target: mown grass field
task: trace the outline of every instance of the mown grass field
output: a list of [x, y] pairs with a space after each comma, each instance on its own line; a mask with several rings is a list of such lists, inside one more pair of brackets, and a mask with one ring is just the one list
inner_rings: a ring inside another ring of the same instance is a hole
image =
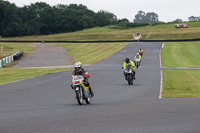
[[200, 71], [198, 70], [164, 70], [163, 72], [164, 76], [163, 85], [163, 90], [162, 97], [165, 98], [200, 98]]
[[[177, 23], [163, 24], [153, 26], [149, 26], [134, 28], [120, 30], [118, 29], [111, 29], [112, 26], [100, 27], [93, 28], [91, 29], [87, 29], [80, 31], [69, 33], [55, 34], [51, 35], [35, 36], [29, 36], [16, 38], [2, 38], [2, 40], [28, 40], [26, 41], [35, 40], [40, 41], [44, 40], [49, 41], [89, 41], [110, 40], [133, 40], [133, 34], [137, 33], [141, 33], [143, 37], [144, 40], [164, 40], [171, 39], [169, 40], [184, 39], [189, 39], [200, 38], [200, 22], [187, 22], [188, 28], [175, 29], [175, 24]], [[148, 38], [146, 38], [146, 37], [148, 34], [152, 35]]]
[[81, 61], [83, 65], [84, 64], [93, 64], [98, 62], [109, 57], [110, 56], [124, 48], [128, 43], [94, 43], [96, 44], [88, 43], [77, 44], [75, 43], [60, 43], [62, 44], [57, 44], [55, 45], [61, 46], [67, 49], [69, 55], [71, 55], [74, 59], [75, 63], [77, 61]]
[[200, 68], [200, 41], [196, 42], [169, 42], [165, 43], [165, 46], [163, 50], [162, 51], [162, 62], [163, 66], [172, 67], [187, 67]]
[[67, 68], [41, 68], [43, 69], [37, 68], [31, 68], [33, 69], [25, 68], [27, 69], [23, 68], [1, 68], [0, 71], [0, 84], [5, 83], [6, 83], [19, 80], [25, 79], [37, 76], [46, 74], [53, 73], [61, 71], [67, 70]]
[[[199, 98], [200, 96], [200, 71], [198, 70], [164, 70], [163, 73], [163, 90], [162, 97], [167, 98]], [[162, 51], [162, 62], [163, 66], [172, 67], [187, 67], [200, 68], [200, 60], [199, 62], [200, 56], [200, 42], [174, 42], [172, 43], [165, 43], [165, 47]]]

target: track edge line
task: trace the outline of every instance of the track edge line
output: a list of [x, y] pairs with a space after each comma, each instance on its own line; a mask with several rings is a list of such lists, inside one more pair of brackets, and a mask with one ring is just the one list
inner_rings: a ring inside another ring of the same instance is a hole
[[[159, 98], [161, 99], [162, 98], [163, 84], [163, 76], [162, 69], [160, 70], [161, 76], [160, 85], [160, 89]], [[159, 58], [160, 56], [160, 68], [162, 68], [162, 65], [161, 60], [162, 62], [161, 56], [161, 52], [165, 45], [163, 42], [161, 49], [160, 50]]]

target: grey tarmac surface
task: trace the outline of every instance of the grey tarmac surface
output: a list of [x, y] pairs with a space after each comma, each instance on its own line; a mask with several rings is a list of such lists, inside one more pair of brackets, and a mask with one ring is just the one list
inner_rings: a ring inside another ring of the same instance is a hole
[[12, 67], [19, 68], [36, 68], [53, 67], [58, 68], [60, 66], [64, 66], [73, 65], [72, 61], [70, 57], [66, 55], [66, 50], [58, 46], [52, 45], [54, 44], [46, 43], [43, 43], [36, 45], [36, 48], [34, 52], [33, 53], [22, 58], [17, 65], [16, 65]]
[[[160, 69], [159, 54], [161, 46], [161, 43], [131, 43], [121, 51], [105, 60], [93, 65], [85, 67], [89, 72], [91, 76], [90, 82], [95, 94], [90, 105], [78, 105], [76, 100], [74, 91], [70, 88], [71, 76], [72, 70], [42, 76], [10, 84], [0, 85], [0, 133], [83, 133], [165, 133], [200, 133], [200, 99], [159, 99], [160, 83]], [[136, 81], [134, 81], [134, 85], [128, 85], [124, 79], [123, 72], [121, 69], [125, 57], [133, 58], [139, 48], [144, 48], [144, 54], [141, 66], [136, 71]]]

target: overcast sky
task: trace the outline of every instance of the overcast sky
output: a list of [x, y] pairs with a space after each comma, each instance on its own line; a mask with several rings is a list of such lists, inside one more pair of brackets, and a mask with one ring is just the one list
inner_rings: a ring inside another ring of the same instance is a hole
[[159, 21], [168, 22], [173, 21], [176, 19], [181, 19], [184, 21], [188, 21], [188, 17], [193, 16], [200, 16], [200, 0], [6, 0], [12, 3], [14, 3], [18, 6], [21, 7], [24, 5], [30, 5], [31, 3], [40, 2], [44, 2], [52, 6], [54, 5], [61, 4], [68, 4], [66, 5], [73, 4], [82, 4], [86, 6], [89, 9], [95, 12], [97, 12], [100, 10], [104, 10], [113, 13], [117, 16], [118, 19], [127, 18], [131, 22], [133, 22], [133, 20], [138, 11], [141, 10], [145, 12], [145, 13], [149, 12], [153, 12], [159, 15]]

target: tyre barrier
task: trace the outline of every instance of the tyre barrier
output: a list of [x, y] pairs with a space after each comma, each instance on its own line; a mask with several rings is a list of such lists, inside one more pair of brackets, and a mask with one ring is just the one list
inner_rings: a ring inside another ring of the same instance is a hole
[[13, 56], [13, 60], [15, 61], [18, 60], [23, 56], [23, 52], [21, 51], [16, 52]]
[[0, 63], [0, 67], [1, 69], [4, 65], [5, 67], [6, 62], [6, 58], [4, 58], [1, 60], [0, 61], [1, 65]]
[[4, 67], [6, 64], [11, 62], [19, 60], [23, 55], [23, 52], [21, 51], [17, 51], [17, 52], [10, 56], [5, 57], [1, 59], [0, 57], [0, 68]]

